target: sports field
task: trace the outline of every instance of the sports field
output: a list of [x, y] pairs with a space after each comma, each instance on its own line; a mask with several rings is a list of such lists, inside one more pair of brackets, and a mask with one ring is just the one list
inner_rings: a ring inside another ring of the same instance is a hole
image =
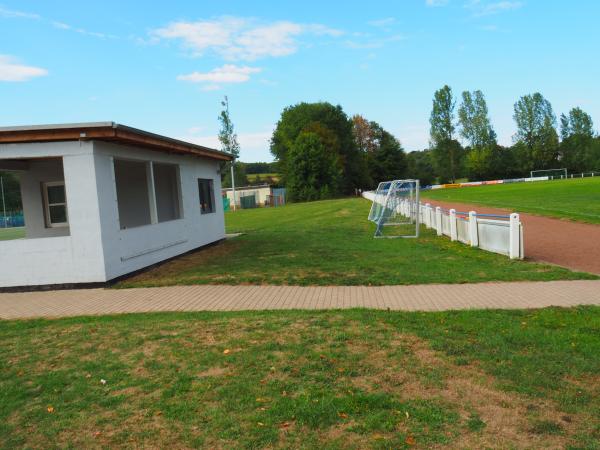
[[552, 217], [563, 218], [589, 223], [600, 224], [600, 177], [590, 178], [506, 184], [423, 191], [421, 196], [425, 199], [453, 202], [461, 202], [509, 209], [519, 212], [525, 212]]
[[19, 239], [25, 237], [25, 227], [15, 227], [13, 228], [0, 228], [0, 241], [5, 240]]
[[591, 278], [591, 275], [573, 272], [559, 267], [518, 261], [470, 247], [435, 236], [433, 230], [423, 230], [421, 239], [373, 239], [375, 226], [367, 218], [371, 202], [361, 198], [354, 198], [287, 205], [281, 208], [265, 208], [226, 213], [227, 232], [242, 232], [246, 234], [210, 248], [184, 256], [118, 284], [122, 287], [133, 287], [184, 284], [277, 284], [304, 285], [379, 285], [481, 282], [495, 280], [511, 281]]

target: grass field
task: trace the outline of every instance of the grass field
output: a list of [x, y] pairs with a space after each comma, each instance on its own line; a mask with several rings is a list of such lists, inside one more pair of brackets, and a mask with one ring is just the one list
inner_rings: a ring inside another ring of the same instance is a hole
[[440, 313], [405, 313], [359, 310], [318, 312], [310, 311], [131, 315], [49, 320], [0, 322], [0, 448], [190, 448], [432, 448], [600, 448], [600, 307], [519, 311], [471, 311]]
[[543, 280], [589, 278], [595, 277], [557, 267], [510, 260], [506, 257], [486, 252], [435, 236], [433, 230], [424, 230], [420, 239], [373, 239], [374, 225], [366, 220], [371, 203], [360, 198], [287, 205], [286, 207], [245, 210], [226, 214], [227, 232], [244, 232], [245, 234], [216, 246], [177, 259], [120, 283], [120, 287], [218, 283], [230, 284], [365, 285], [378, 285], [479, 282], [493, 280]]
[[543, 182], [520, 183], [483, 186], [454, 189], [444, 189], [422, 192], [423, 197], [434, 200], [479, 204], [487, 206], [510, 209], [519, 212], [524, 212], [591, 223], [600, 224], [600, 177], [590, 178], [562, 180]]
[[259, 181], [266, 181], [264, 182], [270, 181], [270, 179], [274, 180], [275, 182], [279, 181], [280, 177], [280, 175], [276, 173], [265, 173], [261, 174], [247, 174], [247, 178], [248, 182], [253, 183]]
[[12, 228], [0, 228], [0, 241], [5, 240], [19, 239], [25, 237], [25, 227], [14, 227]]

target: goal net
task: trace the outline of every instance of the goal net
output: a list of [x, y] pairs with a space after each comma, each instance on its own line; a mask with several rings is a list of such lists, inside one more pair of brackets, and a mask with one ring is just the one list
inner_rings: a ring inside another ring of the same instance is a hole
[[541, 177], [548, 177], [549, 180], [558, 179], [567, 179], [567, 168], [562, 168], [560, 169], [552, 169], [534, 170], [530, 172], [530, 178]]
[[407, 238], [419, 236], [420, 214], [419, 192], [420, 190], [419, 180], [410, 179], [408, 180], [396, 180], [381, 182], [376, 190], [368, 219], [377, 225], [374, 237], [379, 238]]

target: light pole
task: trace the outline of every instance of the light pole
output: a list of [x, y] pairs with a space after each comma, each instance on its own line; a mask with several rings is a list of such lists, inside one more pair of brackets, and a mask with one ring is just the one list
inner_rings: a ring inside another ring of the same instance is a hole
[[232, 186], [233, 206], [233, 210], [235, 213], [236, 209], [236, 199], [235, 184], [234, 171], [234, 167], [235, 159], [233, 158], [231, 162], [231, 182]]

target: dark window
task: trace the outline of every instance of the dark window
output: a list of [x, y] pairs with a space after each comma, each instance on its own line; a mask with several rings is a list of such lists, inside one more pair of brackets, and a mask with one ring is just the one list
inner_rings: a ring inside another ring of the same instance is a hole
[[180, 209], [179, 180], [178, 169], [176, 165], [159, 163], [153, 163], [154, 184], [157, 214], [157, 222], [164, 222], [181, 218]]
[[202, 214], [213, 213], [215, 212], [215, 205], [213, 185], [213, 179], [198, 179], [199, 193], [201, 212]]
[[151, 215], [148, 190], [148, 179], [147, 175], [148, 163], [136, 161], [119, 160], [115, 159], [114, 166], [120, 227], [122, 229], [126, 229], [151, 224]]

